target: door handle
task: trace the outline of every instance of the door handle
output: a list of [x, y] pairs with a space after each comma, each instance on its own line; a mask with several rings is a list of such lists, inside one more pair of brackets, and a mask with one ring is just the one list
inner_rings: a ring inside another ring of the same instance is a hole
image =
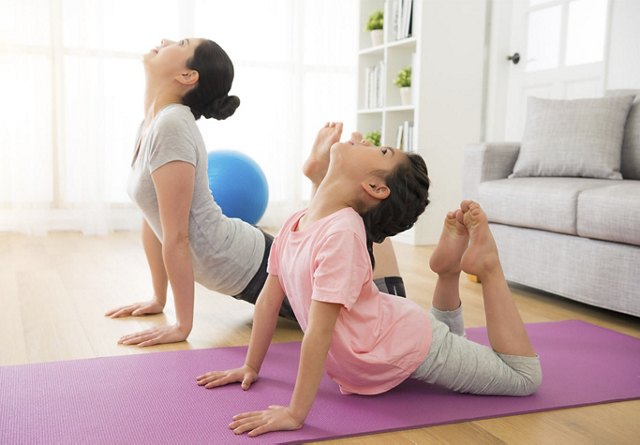
[[515, 65], [516, 65], [519, 63], [520, 59], [520, 54], [517, 52], [512, 55], [508, 56], [507, 57], [506, 59], [510, 61]]

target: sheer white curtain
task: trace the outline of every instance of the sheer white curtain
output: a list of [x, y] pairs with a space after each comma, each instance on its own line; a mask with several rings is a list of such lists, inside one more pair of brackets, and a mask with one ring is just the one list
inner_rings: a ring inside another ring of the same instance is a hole
[[208, 149], [233, 149], [247, 153], [261, 165], [269, 181], [270, 203], [261, 225], [278, 226], [290, 211], [300, 207], [308, 197], [309, 187], [300, 170], [318, 128], [327, 120], [342, 120], [352, 130], [355, 116], [356, 2], [305, 0], [188, 0], [4, 0], [0, 5], [0, 210], [0, 230], [43, 234], [51, 230], [80, 230], [88, 234], [101, 234], [113, 230], [139, 228], [140, 216], [124, 192], [135, 132], [142, 116], [143, 73], [139, 56], [165, 37], [203, 36], [216, 41], [230, 54], [237, 71], [232, 93], [241, 97], [241, 105], [234, 116], [225, 121], [199, 120]]

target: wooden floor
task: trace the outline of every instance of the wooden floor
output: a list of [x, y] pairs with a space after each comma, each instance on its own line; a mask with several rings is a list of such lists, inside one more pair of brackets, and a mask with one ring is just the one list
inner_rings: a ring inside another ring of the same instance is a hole
[[[0, 365], [20, 364], [140, 353], [156, 351], [243, 345], [248, 342], [251, 327], [252, 305], [197, 287], [195, 325], [188, 342], [144, 349], [116, 345], [116, 341], [121, 335], [174, 319], [172, 302], [164, 315], [111, 321], [102, 314], [111, 307], [149, 297], [150, 281], [138, 233], [118, 233], [105, 237], [88, 237], [73, 233], [57, 233], [43, 238], [12, 234], [0, 234]], [[514, 416], [325, 442], [335, 444], [516, 444], [640, 444], [640, 400]], [[640, 319], [600, 310], [528, 289], [513, 286], [512, 290], [525, 322], [580, 319], [640, 338]], [[427, 309], [436, 279], [427, 266], [431, 248], [396, 243], [396, 249], [409, 296]], [[470, 327], [485, 325], [480, 285], [462, 279], [461, 283], [466, 325]], [[300, 340], [302, 334], [293, 322], [280, 321], [274, 341]]]

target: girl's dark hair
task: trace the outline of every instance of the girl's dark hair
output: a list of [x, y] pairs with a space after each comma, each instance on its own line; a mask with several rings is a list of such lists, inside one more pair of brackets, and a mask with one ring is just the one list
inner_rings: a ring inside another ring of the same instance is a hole
[[232, 61], [224, 50], [216, 43], [210, 40], [203, 40], [195, 49], [193, 57], [187, 61], [187, 67], [200, 73], [197, 85], [183, 97], [182, 103], [190, 108], [196, 120], [202, 116], [219, 120], [223, 120], [232, 115], [240, 104], [240, 99], [236, 96], [229, 96], [228, 93], [231, 88], [234, 77], [234, 69]]
[[390, 191], [390, 195], [362, 215], [365, 227], [367, 239], [367, 247], [373, 268], [375, 266], [375, 259], [373, 253], [373, 243], [381, 243], [386, 237], [395, 235], [412, 227], [429, 203], [428, 192], [430, 182], [426, 165], [422, 157], [414, 153], [408, 153], [406, 162], [400, 163], [384, 180]]

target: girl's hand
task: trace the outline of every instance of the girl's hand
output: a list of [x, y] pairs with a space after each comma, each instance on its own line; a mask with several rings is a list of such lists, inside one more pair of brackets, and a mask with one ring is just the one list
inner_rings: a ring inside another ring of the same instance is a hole
[[104, 315], [113, 318], [117, 318], [131, 316], [139, 316], [157, 314], [163, 312], [164, 305], [160, 304], [157, 300], [153, 299], [145, 302], [140, 302], [116, 308], [109, 311]]
[[131, 345], [136, 345], [143, 347], [161, 344], [174, 343], [184, 341], [188, 337], [189, 331], [177, 325], [173, 325], [167, 326], [156, 327], [143, 331], [121, 337], [118, 341], [118, 344]]
[[208, 389], [226, 385], [232, 383], [241, 383], [242, 390], [248, 390], [252, 383], [256, 381], [258, 377], [258, 373], [246, 364], [240, 368], [224, 371], [211, 371], [197, 377], [196, 379], [199, 386], [203, 386]]
[[235, 434], [239, 435], [248, 432], [248, 436], [253, 437], [269, 432], [276, 431], [283, 431], [296, 430], [300, 429], [303, 425], [304, 420], [297, 420], [291, 413], [289, 407], [285, 407], [272, 405], [267, 410], [243, 413], [233, 417], [233, 422], [229, 423], [229, 427]]

